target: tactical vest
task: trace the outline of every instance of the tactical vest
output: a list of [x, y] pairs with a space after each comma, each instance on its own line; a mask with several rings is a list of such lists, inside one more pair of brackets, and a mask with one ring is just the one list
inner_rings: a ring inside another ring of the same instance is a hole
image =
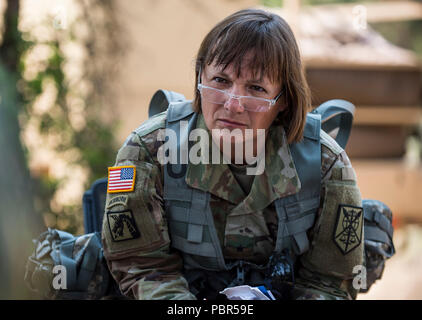
[[[182, 253], [185, 270], [199, 269], [214, 271], [230, 270], [234, 266], [226, 264], [214, 224], [210, 204], [210, 193], [189, 187], [185, 181], [187, 164], [164, 164], [164, 195], [166, 215], [168, 222], [171, 241], [171, 245]], [[276, 242], [274, 251], [278, 253], [285, 249], [289, 249], [295, 256], [303, 254], [309, 247], [309, 241], [306, 232], [313, 226], [320, 203], [321, 167], [321, 151], [320, 140], [321, 118], [319, 114], [308, 114], [302, 142], [290, 144], [289, 146], [302, 187], [298, 193], [275, 200], [274, 204], [278, 217], [278, 229]], [[196, 127], [198, 114], [193, 112], [190, 101], [184, 102], [170, 103], [167, 113], [166, 128], [173, 130], [177, 133], [178, 142], [177, 149], [180, 153], [181, 146], [188, 145], [189, 132]], [[188, 121], [188, 127], [180, 128], [180, 120]]]

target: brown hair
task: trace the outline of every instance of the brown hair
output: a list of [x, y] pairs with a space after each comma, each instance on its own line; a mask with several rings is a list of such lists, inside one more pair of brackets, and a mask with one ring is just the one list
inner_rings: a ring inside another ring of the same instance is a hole
[[[205, 64], [209, 65], [214, 62], [218, 65], [222, 65], [224, 69], [232, 63], [238, 75], [240, 75], [242, 60], [248, 52], [254, 52], [250, 67], [254, 75], [267, 76], [273, 82], [283, 84], [284, 92], [281, 97], [287, 106], [278, 116], [279, 120], [285, 128], [288, 142], [297, 142], [302, 139], [306, 117], [306, 113], [310, 110], [311, 104], [310, 94], [300, 57], [299, 49], [292, 31], [284, 19], [277, 15], [259, 9], [244, 9], [229, 16], [216, 25], [204, 38], [197, 54], [195, 70], [196, 74], [195, 79], [197, 84], [200, 69], [204, 70]], [[193, 107], [196, 112], [200, 112], [200, 95], [195, 85]]]

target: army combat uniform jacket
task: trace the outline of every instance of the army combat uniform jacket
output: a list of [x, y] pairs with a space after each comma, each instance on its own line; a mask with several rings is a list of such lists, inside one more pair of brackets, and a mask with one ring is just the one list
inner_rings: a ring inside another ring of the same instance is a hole
[[[181, 253], [172, 246], [172, 236], [165, 210], [163, 194], [163, 168], [156, 155], [163, 143], [158, 137], [161, 129], [165, 128], [167, 115], [165, 111], [149, 119], [131, 134], [117, 154], [115, 166], [109, 170], [133, 169], [133, 184], [130, 189], [110, 190], [110, 175], [103, 226], [102, 238], [104, 253], [109, 269], [125, 295], [137, 299], [195, 299], [184, 274], [184, 264]], [[269, 129], [265, 149], [265, 172], [255, 177], [248, 194], [243, 190], [228, 164], [188, 164], [185, 179], [188, 187], [210, 193], [210, 206], [217, 235], [225, 260], [230, 261], [242, 260], [261, 265], [266, 264], [274, 249], [277, 236], [278, 220], [273, 201], [298, 192], [302, 187], [282, 126], [274, 125]], [[310, 247], [295, 258], [295, 287], [293, 299], [356, 299], [357, 290], [353, 286], [354, 268], [363, 264], [363, 215], [357, 216], [349, 226], [345, 226], [345, 220], [340, 219], [343, 209], [361, 207], [361, 196], [356, 183], [356, 175], [344, 150], [327, 134], [322, 129], [320, 133], [321, 149], [321, 194], [319, 208], [314, 222], [307, 232]], [[338, 236], [345, 227], [352, 228], [345, 240]], [[203, 118], [200, 113], [196, 126], [206, 130]]]

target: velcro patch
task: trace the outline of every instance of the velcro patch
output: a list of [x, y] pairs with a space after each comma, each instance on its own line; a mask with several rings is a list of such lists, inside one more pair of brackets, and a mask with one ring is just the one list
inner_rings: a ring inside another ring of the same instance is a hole
[[127, 210], [125, 211], [107, 212], [107, 219], [112, 239], [115, 242], [130, 240], [138, 238], [141, 236], [139, 231], [136, 225], [136, 223], [131, 210]]
[[125, 160], [139, 160], [140, 147], [139, 146], [127, 145], [123, 147], [119, 150], [119, 151], [116, 158], [116, 162], [118, 163]]
[[362, 240], [363, 216], [363, 209], [359, 207], [348, 205], [339, 204], [338, 210], [337, 221], [335, 225], [334, 234], [334, 241], [336, 245], [344, 255], [348, 254], [357, 247], [359, 246]]
[[126, 195], [116, 195], [114, 196], [109, 196], [111, 197], [107, 204], [106, 208], [108, 209], [113, 207], [116, 205], [121, 205], [126, 206], [128, 201], [128, 196]]
[[108, 193], [125, 192], [131, 192], [134, 190], [136, 171], [136, 166], [120, 166], [116, 167], [108, 167], [108, 182], [107, 191]]

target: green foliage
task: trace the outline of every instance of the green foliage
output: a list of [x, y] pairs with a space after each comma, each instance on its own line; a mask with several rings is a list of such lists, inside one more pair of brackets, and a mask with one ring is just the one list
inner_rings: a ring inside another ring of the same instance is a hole
[[399, 46], [413, 51], [422, 59], [422, 23], [421, 19], [416, 21], [401, 21], [395, 22], [375, 23], [370, 25], [378, 32], [389, 41]]
[[[24, 129], [31, 123], [37, 123], [39, 134], [47, 140], [52, 137], [56, 138], [51, 146], [52, 150], [61, 155], [68, 155], [66, 159], [69, 170], [74, 166], [82, 168], [87, 173], [87, 178], [83, 187], [85, 191], [95, 180], [106, 176], [108, 166], [113, 163], [117, 146], [114, 137], [117, 123], [106, 122], [101, 116], [101, 110], [109, 108], [112, 100], [107, 94], [108, 90], [107, 84], [113, 70], [106, 65], [103, 70], [91, 63], [97, 59], [107, 59], [108, 63], [115, 64], [113, 56], [101, 57], [102, 51], [96, 49], [97, 38], [90, 37], [82, 40], [76, 36], [75, 27], [82, 21], [77, 21], [64, 30], [55, 30], [50, 21], [45, 24], [53, 31], [54, 37], [49, 41], [41, 43], [28, 32], [24, 33], [19, 38], [19, 47], [22, 51], [19, 63], [20, 80], [18, 86], [21, 92], [25, 107], [20, 118]], [[37, 210], [43, 213], [47, 226], [62, 229], [75, 234], [83, 232], [83, 225], [82, 196], [78, 203], [62, 204], [55, 200], [58, 190], [68, 182], [65, 178], [57, 178], [49, 167], [39, 169], [32, 173], [36, 181], [35, 205]], [[88, 30], [93, 34], [99, 34], [108, 39], [108, 45], [112, 47], [117, 56], [120, 52], [115, 36], [107, 34], [110, 28], [116, 29], [115, 21], [110, 17], [113, 13], [111, 0], [107, 1], [91, 1], [89, 6], [81, 0], [81, 9], [84, 10], [83, 19], [91, 19], [86, 25], [95, 30]], [[65, 45], [73, 41], [84, 45], [90, 57], [82, 64], [83, 80], [93, 89], [89, 90], [81, 90], [77, 83], [68, 78], [65, 72], [65, 66], [68, 61], [64, 49]], [[27, 56], [38, 45], [48, 46], [50, 54], [43, 60], [43, 67], [38, 69], [35, 75], [25, 79], [25, 72], [33, 66], [28, 64]], [[46, 91], [46, 83], [53, 84], [55, 93], [48, 110], [43, 112], [36, 110], [36, 102]], [[72, 121], [72, 105], [68, 102], [73, 98], [81, 102], [80, 112], [83, 118], [82, 124], [76, 126]], [[106, 14], [106, 21], [103, 25], [95, 23], [96, 19], [89, 16], [92, 9], [103, 10]], [[27, 149], [29, 159], [36, 150]], [[50, 159], [53, 164], [58, 159]]]
[[[89, 167], [91, 171], [90, 173], [89, 184], [96, 180], [105, 176], [107, 171], [106, 170], [107, 166], [111, 165], [114, 161], [117, 149], [114, 140], [114, 133], [117, 125], [108, 125], [98, 121], [97, 119], [89, 119], [86, 126], [85, 130], [76, 133], [73, 137], [71, 144], [77, 147], [81, 151], [82, 157]], [[97, 138], [92, 139], [93, 136]]]

